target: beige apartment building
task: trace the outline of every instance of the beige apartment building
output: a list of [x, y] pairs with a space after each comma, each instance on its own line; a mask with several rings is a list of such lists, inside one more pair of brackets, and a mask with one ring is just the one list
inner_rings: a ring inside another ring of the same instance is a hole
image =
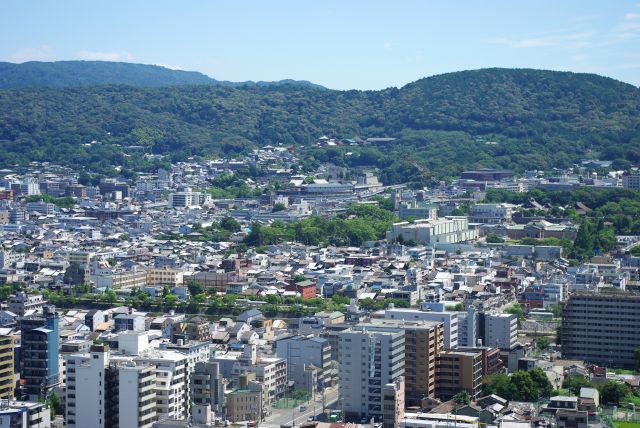
[[8, 399], [13, 398], [14, 392], [14, 339], [12, 336], [4, 335], [0, 337], [0, 399]]
[[264, 385], [256, 381], [256, 373], [243, 373], [239, 378], [238, 389], [234, 390], [226, 395], [226, 415], [229, 420], [233, 422], [238, 421], [258, 421], [262, 420], [262, 416], [264, 389]]
[[165, 268], [153, 268], [147, 270], [146, 283], [151, 286], [162, 285], [167, 285], [171, 287], [180, 286], [183, 284], [184, 271], [174, 269], [163, 267]]
[[405, 386], [403, 377], [401, 376], [393, 382], [385, 385], [383, 388], [383, 407], [382, 428], [399, 428], [401, 422], [404, 418], [405, 400]]
[[473, 401], [481, 395], [483, 370], [482, 361], [482, 352], [466, 351], [456, 351], [450, 350], [440, 353], [437, 359], [436, 382], [436, 396], [442, 400], [449, 400], [456, 394], [462, 391], [466, 391]]

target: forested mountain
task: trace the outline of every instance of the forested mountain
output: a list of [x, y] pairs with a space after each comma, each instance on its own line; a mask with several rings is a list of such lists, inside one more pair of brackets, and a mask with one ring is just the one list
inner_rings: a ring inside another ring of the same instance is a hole
[[155, 65], [105, 61], [74, 61], [40, 62], [33, 61], [19, 64], [4, 62], [0, 62], [0, 89], [36, 87], [69, 87], [103, 85], [125, 85], [139, 87], [161, 87], [181, 85], [190, 85], [255, 86], [283, 85], [318, 86], [306, 81], [285, 80], [274, 82], [238, 82], [218, 81], [198, 72], [177, 70]]
[[[99, 86], [55, 88], [0, 89], [0, 168], [33, 160], [47, 160], [107, 170], [111, 165], [135, 167], [140, 157], [124, 146], [143, 146], [143, 151], [170, 155], [173, 161], [195, 155], [232, 155], [266, 143], [305, 146], [307, 164], [328, 161], [351, 166], [370, 165], [380, 168], [386, 183], [410, 180], [417, 174], [439, 177], [456, 174], [465, 168], [502, 167], [517, 169], [563, 167], [585, 158], [613, 159], [621, 168], [640, 161], [640, 90], [634, 86], [596, 75], [523, 69], [485, 69], [446, 74], [422, 79], [398, 89], [392, 88], [380, 91], [338, 91], [298, 85], [244, 86], [199, 85], [146, 88], [127, 86]], [[397, 137], [397, 141], [384, 147], [357, 147], [317, 149], [308, 146], [322, 135], [347, 138], [385, 136]], [[95, 140], [101, 144], [86, 145]]]

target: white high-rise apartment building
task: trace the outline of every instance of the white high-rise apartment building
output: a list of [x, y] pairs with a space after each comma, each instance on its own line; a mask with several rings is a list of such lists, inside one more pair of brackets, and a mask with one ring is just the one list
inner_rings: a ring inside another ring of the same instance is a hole
[[108, 347], [97, 346], [93, 345], [89, 354], [73, 354], [66, 356], [67, 377], [66, 382], [66, 427], [71, 428], [93, 427], [98, 428], [108, 427], [106, 420], [111, 417], [107, 410], [108, 406], [106, 396], [109, 359]]
[[186, 419], [188, 415], [189, 385], [187, 377], [187, 357], [180, 353], [173, 351], [157, 351], [152, 354], [148, 354], [135, 358], [136, 363], [149, 364], [155, 366], [156, 384], [156, 409], [159, 420], [168, 419]]
[[118, 414], [119, 428], [150, 428], [157, 419], [156, 396], [156, 376], [154, 366], [141, 366], [131, 362], [118, 368], [118, 381], [119, 399]]
[[82, 428], [86, 427], [107, 428], [117, 427], [124, 428], [142, 427], [149, 428], [158, 420], [171, 419], [186, 419], [188, 415], [188, 405], [189, 385], [187, 381], [187, 356], [174, 351], [140, 349], [140, 353], [132, 355], [111, 354], [107, 345], [93, 345], [89, 353], [73, 354], [66, 356], [67, 374], [66, 403], [66, 419], [68, 428]]
[[27, 196], [39, 195], [41, 194], [38, 180], [34, 177], [28, 176], [27, 175], [21, 184], [20, 189], [23, 194]]
[[405, 337], [403, 331], [368, 331], [364, 326], [349, 329], [338, 333], [340, 353], [339, 370], [340, 385], [339, 390], [342, 409], [347, 417], [360, 417], [375, 418], [380, 422], [383, 415], [383, 389], [385, 385], [392, 383], [404, 374], [405, 352]]

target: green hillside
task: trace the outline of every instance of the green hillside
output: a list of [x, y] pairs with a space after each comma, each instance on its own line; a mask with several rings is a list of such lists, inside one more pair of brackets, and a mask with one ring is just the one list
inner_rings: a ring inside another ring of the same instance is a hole
[[0, 62], [0, 88], [49, 87], [61, 87], [118, 84], [137, 86], [152, 87], [194, 84], [209, 84], [217, 82], [202, 73], [189, 71], [173, 70], [161, 66], [101, 61], [74, 61], [40, 62], [33, 61], [19, 64]]
[[[144, 146], [141, 151], [168, 155], [173, 160], [196, 156], [233, 155], [264, 144], [303, 145], [309, 167], [325, 160], [352, 166], [369, 165], [379, 167], [386, 182], [413, 180], [418, 173], [438, 177], [454, 175], [467, 168], [484, 167], [501, 167], [517, 169], [563, 167], [585, 158], [610, 159], [621, 168], [640, 161], [640, 90], [634, 86], [596, 75], [523, 69], [485, 69], [453, 73], [422, 79], [402, 87], [376, 91], [337, 91], [306, 85], [247, 85], [241, 86], [203, 85], [152, 87], [117, 86], [45, 87], [0, 90], [0, 168], [35, 160], [47, 160], [107, 171], [112, 164], [132, 168], [140, 166], [138, 151], [126, 150], [125, 146]], [[308, 147], [321, 135], [349, 138], [385, 136], [396, 137], [396, 142], [383, 147], [358, 147], [318, 149]], [[84, 146], [94, 140], [102, 143]]]
[[0, 89], [39, 87], [53, 87], [57, 88], [70, 87], [104, 85], [125, 85], [139, 87], [160, 87], [184, 85], [194, 85], [249, 86], [318, 86], [309, 82], [292, 80], [288, 79], [275, 82], [238, 82], [218, 81], [198, 72], [169, 69], [164, 66], [106, 61], [68, 61], [46, 62], [31, 61], [19, 64], [4, 62], [0, 62]]

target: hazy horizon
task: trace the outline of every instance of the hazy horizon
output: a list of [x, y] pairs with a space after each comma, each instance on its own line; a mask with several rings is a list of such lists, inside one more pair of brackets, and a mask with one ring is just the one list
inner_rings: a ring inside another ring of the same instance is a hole
[[492, 69], [501, 69], [522, 70], [526, 69], [542, 71], [559, 72], [567, 72], [579, 74], [593, 74], [612, 79], [640, 88], [640, 85], [636, 85], [632, 83], [623, 81], [610, 76], [602, 75], [597, 73], [579, 72], [568, 70], [556, 70], [526, 67], [528, 68], [510, 67], [489, 67], [461, 70], [457, 70], [423, 76], [417, 79], [403, 83], [397, 86], [390, 86], [383, 88], [362, 89], [356, 88], [334, 88], [304, 79], [297, 79], [292, 77], [272, 80], [268, 81], [252, 79], [244, 80], [235, 80], [221, 79], [198, 70], [187, 70], [167, 67], [161, 64], [140, 63], [136, 62], [122, 61], [75, 59], [62, 59], [54, 61], [28, 61], [22, 62], [0, 61], [18, 65], [31, 62], [42, 63], [71, 62], [108, 62], [161, 67], [173, 71], [194, 72], [199, 73], [207, 77], [223, 82], [239, 83], [250, 82], [258, 83], [263, 82], [275, 82], [289, 80], [301, 82], [307, 82], [321, 86], [327, 89], [341, 91], [356, 90], [371, 91], [382, 90], [392, 88], [401, 88], [418, 80], [449, 74], [462, 72]]

